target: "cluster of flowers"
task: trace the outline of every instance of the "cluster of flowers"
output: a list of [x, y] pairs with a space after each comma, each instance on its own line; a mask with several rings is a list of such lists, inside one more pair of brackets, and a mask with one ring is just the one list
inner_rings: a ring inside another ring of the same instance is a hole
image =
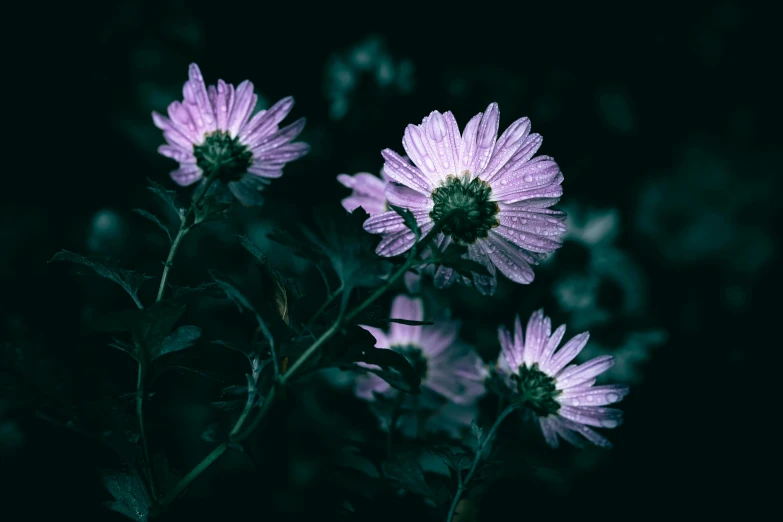
[[[418, 124], [406, 127], [402, 142], [407, 158], [387, 148], [381, 152], [385, 162], [379, 177], [369, 173], [337, 176], [338, 181], [353, 191], [342, 203], [349, 212], [361, 206], [369, 215], [363, 229], [382, 236], [376, 252], [385, 257], [401, 255], [426, 238], [431, 241], [425, 254], [432, 262], [423, 266], [438, 289], [457, 283], [472, 286], [483, 295], [495, 294], [498, 271], [516, 284], [530, 284], [534, 278], [533, 266], [560, 247], [566, 229], [564, 212], [552, 209], [562, 195], [563, 174], [552, 157], [537, 154], [543, 138], [532, 132], [529, 118], [516, 119], [498, 138], [499, 108], [494, 102], [470, 120], [461, 132], [453, 113], [433, 111]], [[613, 428], [621, 424], [621, 411], [606, 406], [621, 400], [629, 391], [625, 385], [595, 385], [597, 377], [614, 364], [612, 356], [601, 356], [580, 364], [572, 364], [588, 341], [588, 333], [580, 333], [561, 346], [565, 325], [552, 330], [551, 320], [540, 309], [531, 315], [525, 328], [517, 315], [512, 332], [500, 325], [498, 332], [501, 355], [496, 364], [486, 365], [471, 348], [458, 340], [459, 322], [446, 319], [429, 326], [392, 323], [389, 332], [363, 325], [376, 338], [376, 347], [393, 350], [405, 356], [421, 378], [422, 393], [412, 405], [403, 400], [403, 410], [418, 414], [425, 409], [425, 429], [457, 432], [475, 419], [477, 402], [487, 388], [498, 388], [536, 417], [547, 444], [556, 447], [560, 438], [579, 446], [586, 440], [604, 448], [612, 445], [592, 427]], [[256, 98], [249, 80], [235, 87], [222, 81], [207, 87], [197, 65], [192, 64], [183, 90], [184, 100], [170, 104], [167, 117], [153, 113], [154, 123], [163, 130], [166, 142], [158, 151], [181, 164], [170, 175], [181, 186], [218, 180], [244, 205], [261, 204], [261, 192], [271, 179], [281, 177], [285, 165], [307, 153], [308, 145], [294, 141], [304, 128], [305, 119], [279, 127], [292, 108], [294, 99], [288, 97], [253, 115]], [[356, 379], [356, 395], [372, 402], [400, 394], [372, 372]], [[421, 299], [399, 294], [393, 301], [391, 317], [422, 323], [426, 316]], [[463, 256], [487, 270], [468, 274], [438, 263], [438, 255], [453, 244], [465, 250]], [[399, 428], [412, 435], [423, 424], [408, 422], [403, 414]], [[414, 234], [405, 216], [413, 215], [421, 233]]]

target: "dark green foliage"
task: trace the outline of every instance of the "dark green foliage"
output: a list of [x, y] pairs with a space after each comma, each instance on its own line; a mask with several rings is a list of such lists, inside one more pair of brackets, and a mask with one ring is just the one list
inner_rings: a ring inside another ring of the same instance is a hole
[[166, 235], [170, 244], [173, 240], [171, 234], [167, 226], [162, 223], [158, 217], [151, 213], [143, 209], [137, 208], [132, 211], [153, 223], [161, 229]]
[[383, 277], [388, 271], [388, 264], [374, 253], [377, 238], [363, 230], [362, 225], [369, 216], [361, 207], [348, 214], [339, 207], [335, 208], [323, 207], [317, 212], [317, 223], [320, 235], [306, 228], [302, 230], [308, 239], [326, 254], [346, 293], [357, 287], [370, 287], [380, 285]]
[[54, 255], [49, 261], [64, 261], [79, 264], [88, 267], [98, 275], [108, 279], [118, 284], [138, 303], [138, 299], [137, 292], [143, 283], [153, 278], [153, 277], [117, 267], [114, 263], [108, 260], [93, 260], [79, 254], [63, 250]]

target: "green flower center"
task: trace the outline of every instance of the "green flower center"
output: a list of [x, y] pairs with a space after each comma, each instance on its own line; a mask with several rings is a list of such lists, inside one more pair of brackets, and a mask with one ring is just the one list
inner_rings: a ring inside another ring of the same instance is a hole
[[521, 402], [540, 416], [545, 416], [559, 412], [560, 405], [556, 398], [562, 392], [556, 389], [556, 380], [539, 369], [538, 363], [534, 363], [530, 368], [525, 363], [520, 367], [518, 373], [512, 376], [516, 382]]
[[404, 356], [411, 365], [418, 376], [423, 380], [426, 378], [428, 366], [427, 360], [422, 351], [418, 346], [412, 345], [398, 345], [391, 347], [396, 351]]
[[473, 244], [479, 238], [486, 238], [490, 229], [500, 224], [496, 217], [499, 211], [497, 204], [490, 200], [491, 188], [489, 184], [477, 178], [470, 180], [467, 172], [460, 177], [449, 176], [445, 182], [433, 191], [432, 196], [435, 205], [429, 215], [437, 224], [442, 224], [442, 232], [462, 244]]
[[218, 130], [206, 135], [204, 143], [194, 146], [194, 155], [199, 166], [206, 176], [217, 175], [226, 180], [238, 180], [244, 174], [252, 163], [253, 154], [244, 144], [240, 143], [238, 137], [232, 137], [225, 131]]

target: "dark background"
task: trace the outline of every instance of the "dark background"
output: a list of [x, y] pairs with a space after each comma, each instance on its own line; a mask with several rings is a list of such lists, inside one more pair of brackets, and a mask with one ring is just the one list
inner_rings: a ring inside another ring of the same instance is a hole
[[[765, 416], [754, 413], [764, 392], [758, 373], [777, 343], [770, 328], [779, 307], [779, 163], [779, 120], [772, 109], [780, 87], [760, 74], [775, 62], [767, 25], [770, 14], [736, 1], [677, 4], [538, 4], [442, 6], [365, 4], [349, 7], [161, 0], [45, 8], [28, 3], [3, 6], [6, 129], [13, 141], [5, 147], [0, 234], [0, 340], [24, 350], [25, 370], [35, 384], [19, 401], [0, 399], [0, 470], [12, 483], [6, 491], [18, 521], [38, 512], [111, 520], [115, 516], [99, 506], [111, 497], [100, 486], [98, 471], [119, 461], [88, 439], [40, 418], [42, 402], [61, 423], [69, 420], [51, 403], [94, 405], [134, 390], [135, 366], [84, 325], [98, 311], [127, 306], [125, 295], [107, 282], [76, 277], [70, 267], [45, 263], [60, 248], [118, 259], [125, 265], [157, 276], [166, 246], [154, 229], [130, 212], [135, 207], [156, 208], [145, 188], [147, 177], [174, 188], [166, 173], [175, 165], [154, 152], [163, 139], [148, 115], [180, 97], [189, 62], [198, 62], [208, 82], [252, 80], [267, 105], [288, 94], [297, 98], [291, 118], [308, 117], [304, 138], [313, 148], [266, 191], [268, 203], [259, 210], [241, 210], [231, 224], [218, 224], [193, 234], [180, 251], [174, 282], [194, 284], [205, 279], [207, 267], [248, 275], [252, 264], [237, 246], [233, 233], [247, 233], [294, 276], [306, 270], [263, 237], [274, 225], [311, 220], [314, 204], [336, 202], [348, 192], [334, 180], [337, 173], [379, 172], [383, 147], [400, 151], [403, 128], [434, 110], [452, 110], [461, 126], [493, 100], [499, 102], [502, 128], [525, 114], [546, 140], [541, 151], [556, 158], [565, 176], [562, 207], [570, 213], [568, 241], [527, 288], [502, 283], [494, 300], [458, 288], [441, 296], [465, 322], [465, 335], [488, 361], [496, 355], [495, 327], [542, 306], [572, 334], [590, 328], [595, 350], [618, 355], [611, 379], [632, 383], [632, 393], [622, 404], [627, 424], [607, 434], [617, 445], [611, 452], [562, 450], [544, 457], [543, 471], [521, 472], [492, 484], [481, 501], [480, 520], [541, 510], [556, 518], [721, 513], [747, 511], [757, 444], [766, 443]], [[221, 476], [205, 477], [181, 510], [184, 516], [234, 518], [252, 508], [256, 518], [332, 517], [330, 491], [321, 475], [334, 441], [323, 430], [374, 430], [372, 416], [345, 392], [313, 384], [277, 411], [258, 442], [265, 472], [251, 476], [238, 455], [224, 459]], [[157, 399], [149, 406], [153, 444], [170, 452], [173, 467], [189, 468], [212, 447], [197, 438], [207, 421], [202, 406], [216, 388], [197, 376], [173, 372], [160, 380]], [[241, 382], [242, 360], [228, 360], [206, 347], [189, 363], [216, 371], [224, 380]], [[377, 500], [378, 519], [419, 516], [421, 504], [384, 497]], [[208, 321], [236, 321], [228, 308]], [[154, 282], [141, 295], [151, 298]], [[307, 270], [305, 284], [317, 283]]]

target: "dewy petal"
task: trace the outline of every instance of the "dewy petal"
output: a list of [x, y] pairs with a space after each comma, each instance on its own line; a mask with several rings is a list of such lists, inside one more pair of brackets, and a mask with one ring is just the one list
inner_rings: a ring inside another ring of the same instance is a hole
[[474, 178], [480, 177], [491, 159], [497, 137], [499, 125], [499, 113], [498, 104], [493, 102], [487, 108], [483, 114], [476, 133], [476, 150], [474, 154], [468, 170]]
[[[405, 227], [403, 230], [385, 236], [381, 241], [376, 248], [376, 253], [384, 257], [392, 257], [403, 253], [412, 248], [415, 242], [415, 234]], [[422, 236], [426, 236], [434, 227], [433, 221], [426, 216], [427, 221], [419, 221], [419, 226]]]
[[567, 368], [556, 375], [558, 388], [563, 389], [578, 386], [604, 372], [613, 366], [615, 362], [614, 358], [610, 355], [603, 355], [592, 359], [582, 364]]
[[543, 139], [539, 134], [529, 134], [517, 151], [494, 178], [494, 183], [498, 183], [503, 186], [508, 184], [510, 180], [502, 181], [507, 175], [514, 176], [517, 171], [525, 166], [539, 149], [542, 143]]
[[389, 182], [385, 188], [385, 199], [392, 205], [413, 210], [414, 209], [422, 209], [431, 210], [433, 206], [433, 202], [431, 198], [420, 193], [404, 185], [399, 184], [395, 182]]
[[[422, 321], [424, 316], [423, 307], [423, 301], [419, 298], [411, 298], [401, 293], [393, 300], [390, 318], [397, 319], [402, 319], [414, 321]], [[390, 345], [418, 345], [422, 327], [418, 326], [406, 325], [398, 323], [391, 323], [390, 327], [389, 338]]]
[[452, 269], [444, 266], [438, 266], [434, 275], [433, 280], [434, 286], [439, 289], [447, 288], [453, 284], [457, 280], [456, 276], [456, 272]]
[[481, 179], [487, 182], [491, 182], [498, 174], [504, 166], [506, 166], [517, 152], [525, 143], [530, 129], [530, 120], [525, 117], [519, 119], [512, 123], [500, 137], [495, 145], [492, 156], [487, 166], [481, 174]]
[[[562, 240], [556, 236], [554, 238], [544, 237], [542, 235], [526, 233], [514, 228], [502, 224], [501, 226], [494, 228], [492, 232], [519, 248], [530, 252], [544, 254], [553, 252], [562, 246]], [[541, 229], [541, 233], [549, 233], [549, 229]]]
[[253, 92], [253, 85], [250, 81], [245, 80], [236, 88], [234, 105], [230, 113], [228, 120], [228, 132], [232, 137], [236, 137], [239, 133], [240, 129], [246, 124], [251, 112], [255, 106], [258, 97]]
[[529, 319], [525, 330], [526, 334], [524, 353], [524, 362], [529, 366], [538, 362], [545, 343], [549, 336], [551, 325], [549, 318], [544, 316], [543, 309], [539, 309], [532, 314]]
[[622, 424], [623, 417], [622, 411], [614, 408], [596, 407], [579, 407], [575, 406], [561, 405], [560, 409], [558, 413], [563, 417], [578, 423], [595, 427], [614, 428]]
[[[495, 294], [497, 283], [496, 269], [480, 244], [468, 245], [468, 258], [481, 264], [486, 267], [490, 275], [485, 275], [473, 272], [473, 283], [478, 291], [481, 295], [490, 296]], [[484, 242], [484, 239], [478, 239], [479, 243]]]
[[424, 173], [417, 168], [406, 161], [395, 152], [390, 149], [383, 149], [382, 154], [385, 161], [383, 170], [390, 180], [404, 185], [426, 196], [430, 196], [435, 185]]
[[539, 422], [544, 438], [546, 442], [551, 448], [555, 449], [559, 447], [559, 442], [556, 429], [553, 427], [551, 417], [547, 416], [548, 417], [540, 417]]
[[250, 147], [259, 142], [264, 138], [277, 131], [277, 124], [281, 122], [290, 112], [294, 104], [294, 98], [290, 96], [280, 100], [267, 110], [258, 112], [239, 132], [240, 139]]
[[[510, 332], [505, 327], [501, 326], [498, 329], [498, 337], [502, 352], [502, 355], [508, 364], [509, 368], [516, 372], [523, 362], [523, 356], [521, 346], [515, 343]], [[517, 321], [519, 320], [517, 316]]]
[[629, 393], [629, 389], [627, 385], [612, 384], [612, 385], [595, 386], [584, 388], [574, 388], [563, 390], [557, 401], [564, 405], [575, 406], [602, 406], [615, 403], [621, 400]]
[[460, 135], [456, 121], [450, 112], [443, 114], [434, 110], [423, 122], [420, 128], [424, 129], [425, 143], [430, 157], [434, 158], [434, 162], [440, 179], [444, 180], [449, 176], [457, 175], [457, 163]]
[[371, 215], [376, 215], [386, 211], [386, 206], [385, 187], [387, 182], [380, 178], [368, 173], [359, 173], [352, 176], [345, 174], [341, 174], [337, 176], [338, 182], [347, 187], [353, 189], [351, 196], [347, 197], [342, 200], [343, 207], [349, 212], [351, 212], [360, 206]]
[[195, 98], [195, 102], [201, 114], [206, 132], [210, 132], [216, 130], [216, 120], [214, 111], [212, 105], [209, 100], [205, 83], [199, 68], [194, 62], [189, 67], [189, 78], [191, 87]]
[[247, 145], [254, 153], [258, 153], [272, 149], [293, 141], [302, 131], [306, 124], [306, 118], [302, 117], [294, 122], [260, 139], [247, 143]]
[[404, 133], [403, 142], [403, 146], [406, 152], [416, 166], [424, 174], [433, 186], [444, 180], [445, 176], [439, 168], [436, 157], [432, 150], [428, 145], [428, 141], [424, 127], [426, 121], [421, 125], [408, 125]]
[[508, 278], [517, 283], [524, 284], [528, 284], [534, 280], [534, 273], [530, 265], [531, 259], [529, 255], [524, 254], [516, 245], [510, 244], [500, 236], [493, 233], [494, 229], [490, 234], [489, 238], [482, 246], [494, 265]]
[[575, 336], [559, 349], [550, 360], [541, 369], [549, 375], [554, 376], [580, 353], [586, 344], [589, 338], [589, 332], [584, 332]]
[[287, 163], [293, 161], [302, 157], [308, 153], [310, 149], [309, 144], [302, 142], [296, 142], [278, 146], [277, 148], [257, 153], [254, 159], [269, 162]]
[[195, 165], [182, 165], [179, 169], [175, 170], [170, 173], [171, 178], [180, 186], [187, 186], [191, 185], [200, 179], [201, 179], [202, 175], [201, 169]]
[[561, 325], [555, 330], [546, 342], [539, 359], [539, 366], [543, 368], [549, 363], [552, 356], [559, 345], [566, 331], [566, 325]]
[[547, 156], [541, 156], [516, 169], [512, 168], [504, 172], [503, 176], [491, 183], [493, 190], [493, 197], [495, 201], [511, 202], [522, 198], [530, 199], [530, 194], [536, 194], [541, 193], [542, 189], [559, 184], [558, 178], [561, 173], [558, 164], [551, 158]]

